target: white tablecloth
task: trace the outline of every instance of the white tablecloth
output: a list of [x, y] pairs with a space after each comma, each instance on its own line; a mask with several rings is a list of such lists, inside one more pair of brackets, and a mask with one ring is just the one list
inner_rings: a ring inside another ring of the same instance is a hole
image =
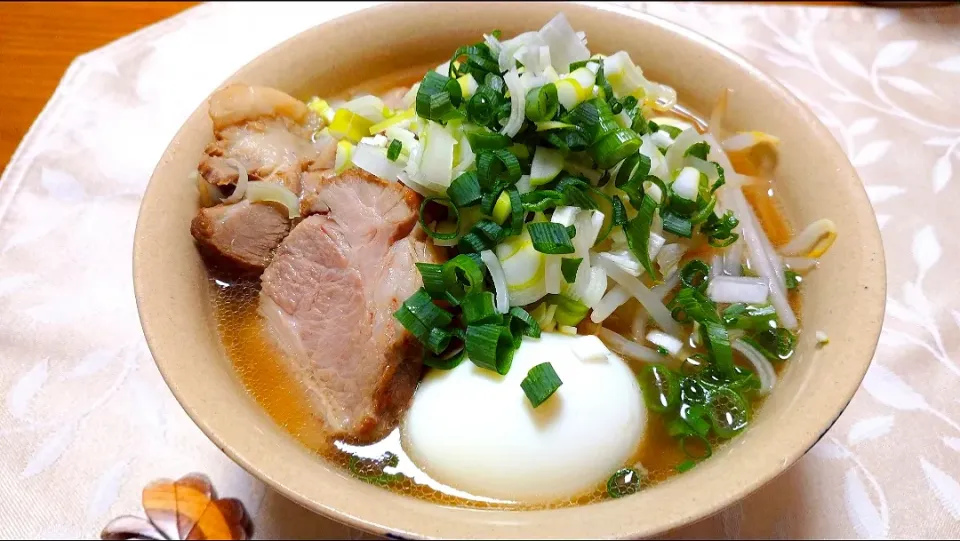
[[[183, 120], [223, 79], [259, 53], [302, 30], [361, 6], [335, 3], [297, 4], [206, 4], [78, 58], [14, 156], [0, 184], [0, 537], [95, 537], [110, 519], [121, 514], [142, 515], [139, 492], [150, 480], [198, 471], [208, 474], [221, 495], [242, 498], [260, 537], [342, 537], [360, 534], [310, 513], [284, 499], [232, 463], [189, 420], [164, 384], [146, 348], [137, 317], [131, 278], [132, 238], [140, 197], [156, 161]], [[960, 307], [956, 269], [960, 261], [956, 211], [960, 193], [960, 8], [909, 10], [746, 5], [626, 4], [696, 29], [733, 48], [790, 87], [831, 128], [858, 169], [878, 214], [889, 265], [887, 318], [876, 358], [856, 399], [820, 444], [785, 475], [721, 514], [674, 534], [716, 537], [959, 537], [960, 521]]]

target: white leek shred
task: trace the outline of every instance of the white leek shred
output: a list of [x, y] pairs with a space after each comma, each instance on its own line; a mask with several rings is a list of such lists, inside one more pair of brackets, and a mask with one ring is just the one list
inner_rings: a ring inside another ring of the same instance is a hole
[[579, 359], [585, 362], [605, 360], [607, 358], [608, 350], [601, 340], [597, 337], [592, 335], [587, 335], [575, 341], [571, 347], [572, 353]]
[[602, 298], [593, 308], [591, 315], [591, 320], [595, 323], [601, 323], [606, 319], [618, 308], [631, 298], [630, 294], [623, 286], [616, 285], [607, 292]]
[[534, 188], [531, 183], [531, 175], [522, 175], [515, 185], [518, 191], [521, 195], [527, 193], [532, 192]]
[[501, 43], [497, 38], [492, 35], [488, 34], [483, 34], [484, 40], [487, 46], [490, 50], [494, 58], [498, 57], [502, 47]]
[[468, 170], [476, 162], [476, 155], [472, 150], [472, 148], [466, 135], [464, 134], [460, 139], [459, 143], [460, 157], [460, 162], [453, 168], [452, 177], [456, 178]]
[[560, 333], [573, 336], [577, 334], [577, 328], [574, 326], [562, 325], [558, 325], [557, 329]]
[[609, 348], [623, 356], [633, 360], [649, 363], [663, 363], [664, 357], [654, 350], [630, 340], [611, 330], [601, 327], [598, 332], [597, 335]]
[[714, 253], [711, 260], [710, 271], [709, 277], [711, 280], [719, 276], [723, 276], [723, 256], [718, 253]]
[[480, 254], [482, 260], [487, 267], [494, 285], [496, 292], [496, 307], [498, 312], [504, 314], [509, 312], [510, 305], [508, 295], [506, 277], [502, 268], [499, 260], [493, 252], [489, 250], [483, 250]]
[[751, 364], [754, 368], [760, 380], [760, 384], [759, 394], [765, 395], [769, 393], [775, 385], [777, 381], [777, 377], [773, 367], [767, 359], [762, 354], [749, 344], [740, 339], [737, 339], [732, 342], [731, 347], [742, 354]]
[[661, 299], [636, 278], [627, 273], [616, 264], [608, 259], [600, 257], [597, 262], [607, 271], [608, 277], [630, 292], [650, 314], [663, 331], [676, 336], [681, 332], [679, 324], [672, 317], [670, 311], [663, 303]]
[[665, 238], [659, 234], [651, 232], [648, 244], [648, 256], [650, 260], [655, 260], [659, 254], [659, 253], [666, 242]]
[[769, 281], [764, 278], [719, 276], [710, 280], [707, 289], [709, 299], [717, 303], [734, 303], [765, 304], [769, 293]]
[[649, 332], [646, 336], [646, 339], [653, 344], [663, 348], [672, 356], [677, 357], [683, 348], [683, 342], [679, 339], [663, 332], [654, 330]]
[[573, 29], [563, 13], [560, 13], [542, 27], [538, 33], [544, 44], [550, 48], [552, 65], [557, 71], [562, 73], [568, 71], [570, 63], [590, 59], [590, 52], [582, 40]]
[[544, 274], [545, 289], [547, 294], [557, 294], [561, 292], [562, 286], [562, 258], [558, 255], [546, 255]]
[[377, 123], [382, 122], [385, 118], [384, 111], [386, 108], [381, 99], [372, 95], [365, 95], [346, 102], [342, 107], [372, 122]]
[[507, 123], [499, 132], [512, 138], [518, 133], [522, 126], [524, 118], [524, 106], [525, 94], [521, 85], [517, 71], [515, 69], [507, 72], [504, 76], [504, 81], [511, 95], [511, 112]]
[[661, 248], [659, 252], [656, 256], [656, 262], [662, 275], [667, 276], [674, 273], [687, 249], [683, 244], [676, 243], [667, 244]]
[[352, 160], [355, 165], [369, 172], [374, 175], [387, 180], [396, 180], [403, 169], [402, 165], [395, 161], [390, 161], [387, 157], [386, 150], [380, 147], [362, 143], [357, 145], [352, 156]]
[[[515, 55], [518, 50], [523, 47], [538, 47], [546, 45], [538, 32], [530, 31], [521, 34], [509, 40], [502, 42], [499, 51], [498, 60], [500, 71], [514, 70], [515, 66]], [[565, 67], [562, 72], [567, 71]]]
[[828, 344], [830, 340], [828, 336], [825, 332], [821, 331], [816, 331], [815, 335], [818, 345], [824, 345]]
[[223, 200], [225, 204], [231, 204], [239, 202], [243, 198], [248, 186], [248, 174], [245, 166], [237, 160], [232, 158], [228, 158], [224, 162], [236, 168], [238, 172], [238, 179], [235, 190], [230, 196]]
[[[562, 289], [562, 293], [571, 298], [579, 301], [589, 308], [595, 308], [604, 296], [608, 284], [606, 271], [601, 267], [596, 266], [590, 267], [587, 259], [584, 259], [580, 265], [575, 282]], [[584, 273], [581, 269], [587, 269]]]
[[632, 252], [627, 249], [620, 249], [598, 253], [597, 256], [602, 259], [605, 259], [618, 266], [625, 272], [634, 277], [638, 277], [644, 271], [638, 259], [634, 256]]
[[675, 171], [683, 167], [684, 159], [684, 154], [689, 148], [693, 144], [703, 141], [704, 139], [695, 128], [690, 128], [680, 133], [667, 150], [665, 155], [667, 167], [669, 171]]
[[699, 195], [700, 187], [700, 171], [693, 167], [686, 166], [682, 168], [676, 178], [671, 187], [676, 195], [681, 198], [691, 201], [695, 201]]
[[288, 211], [288, 218], [292, 219], [300, 217], [300, 203], [298, 197], [290, 190], [283, 185], [278, 183], [263, 181], [249, 183], [246, 189], [246, 199], [252, 202], [272, 202], [282, 204]]
[[452, 181], [454, 148], [457, 141], [444, 126], [428, 120], [419, 148], [421, 152], [415, 175], [409, 168], [407, 170], [413, 180], [426, 187], [439, 192], [444, 192]]

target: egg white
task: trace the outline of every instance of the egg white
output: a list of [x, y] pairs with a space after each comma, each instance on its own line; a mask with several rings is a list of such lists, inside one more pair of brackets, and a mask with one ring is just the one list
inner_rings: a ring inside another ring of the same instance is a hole
[[[476, 496], [528, 503], [550, 502], [582, 494], [608, 478], [616, 470], [624, 465], [637, 449], [645, 429], [646, 412], [636, 379], [624, 360], [607, 350], [605, 357], [583, 362], [572, 351], [577, 341], [600, 341], [595, 337], [546, 333], [539, 339], [525, 339], [513, 358], [512, 368], [505, 377], [478, 367], [467, 360], [450, 371], [431, 370], [420, 384], [401, 428], [403, 447], [417, 465], [437, 481]], [[519, 385], [533, 366], [549, 360], [563, 383], [556, 393], [535, 410]]]

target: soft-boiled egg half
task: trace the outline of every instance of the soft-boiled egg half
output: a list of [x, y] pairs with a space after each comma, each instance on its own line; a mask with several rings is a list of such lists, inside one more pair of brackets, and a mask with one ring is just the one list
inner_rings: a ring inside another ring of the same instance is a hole
[[[595, 336], [570, 336], [545, 332], [540, 339], [525, 338], [515, 353], [510, 371], [505, 377], [465, 361], [451, 371], [431, 370], [420, 383], [401, 429], [404, 448], [415, 463], [436, 481], [476, 496], [526, 503], [545, 503], [583, 494], [606, 480], [635, 454], [645, 429], [646, 411], [637, 381], [625, 362], [606, 348]], [[564, 384], [535, 410], [519, 385], [533, 366], [549, 361]]]

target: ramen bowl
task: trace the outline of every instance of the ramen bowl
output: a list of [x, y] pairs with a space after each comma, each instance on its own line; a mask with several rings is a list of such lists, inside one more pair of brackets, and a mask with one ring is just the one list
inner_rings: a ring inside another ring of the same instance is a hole
[[[760, 130], [779, 136], [781, 153], [775, 184], [789, 222], [800, 225], [823, 217], [833, 220], [840, 235], [816, 272], [805, 279], [801, 317], [804, 326], [794, 356], [775, 389], [746, 431], [696, 468], [629, 497], [582, 506], [532, 511], [482, 510], [445, 506], [391, 492], [355, 479], [298, 442], [273, 421], [244, 388], [225, 352], [215, 325], [207, 271], [188, 230], [197, 208], [196, 185], [188, 181], [213, 134], [206, 103], [201, 104], [180, 129], [158, 164], [145, 193], [136, 230], [134, 265], [136, 298], [145, 335], [163, 377], [187, 413], [216, 445], [253, 475], [304, 507], [343, 523], [381, 535], [414, 538], [583, 538], [628, 538], [654, 535], [714, 514], [783, 473], [824, 435], [856, 392], [876, 347], [884, 310], [885, 276], [882, 248], [875, 217], [855, 171], [832, 136], [794, 96], [747, 62], [706, 38], [660, 20], [614, 8], [569, 4], [386, 4], [327, 22], [288, 40], [249, 63], [226, 81], [275, 87], [303, 100], [313, 95], [329, 96], [386, 78], [419, 73], [448, 59], [453, 50], [497, 28], [507, 37], [538, 28], [562, 10], [576, 29], [586, 31], [592, 52], [627, 51], [651, 79], [673, 86], [685, 107], [706, 114], [725, 87], [734, 90], [725, 125], [732, 130]], [[817, 330], [835, 338], [828, 346], [817, 347]]]

